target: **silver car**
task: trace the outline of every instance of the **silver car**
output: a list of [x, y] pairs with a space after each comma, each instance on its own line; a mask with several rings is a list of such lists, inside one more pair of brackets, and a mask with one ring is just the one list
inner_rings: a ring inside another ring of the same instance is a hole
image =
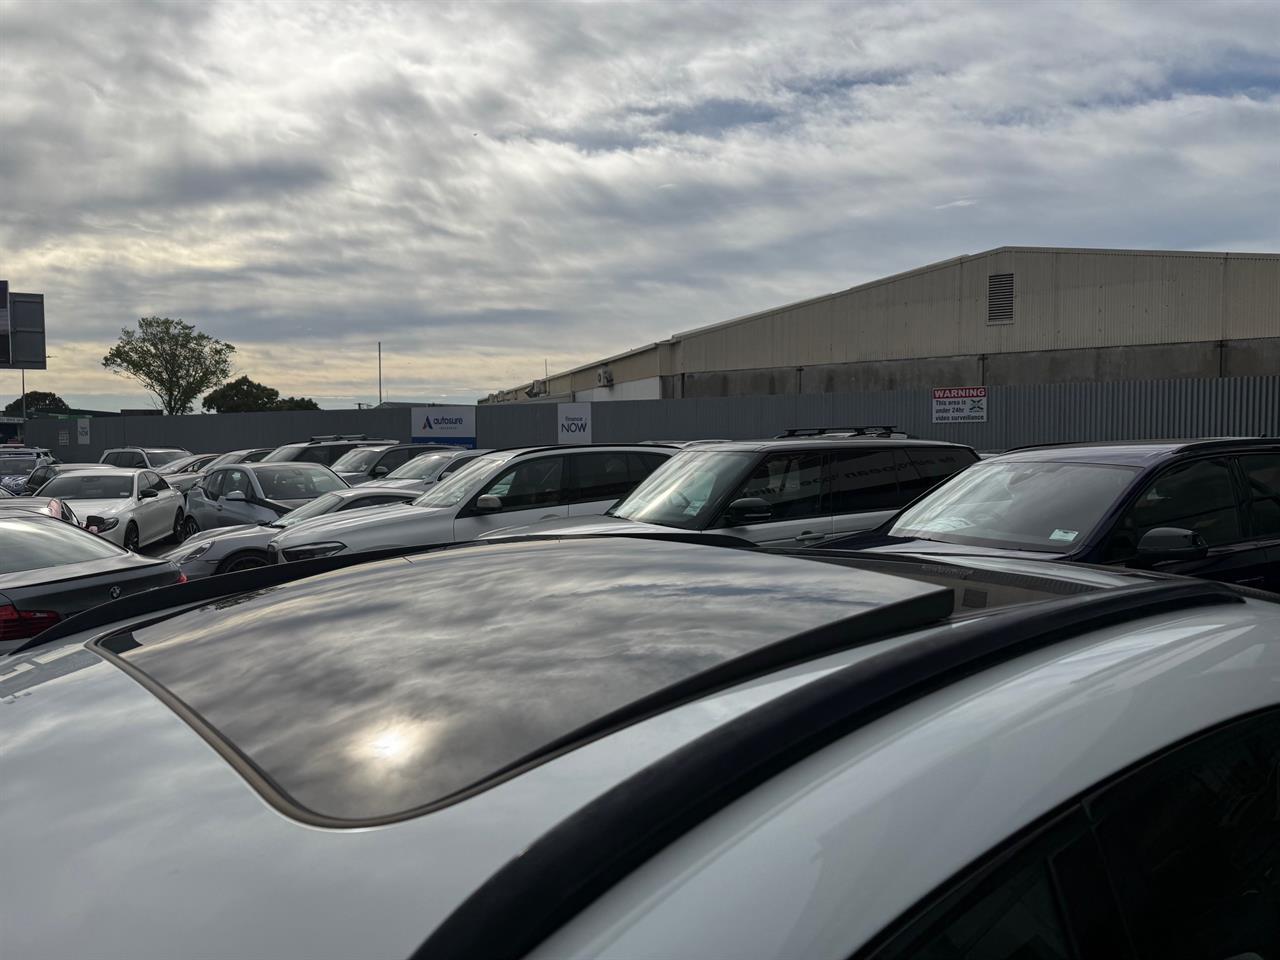
[[365, 510], [315, 520], [276, 537], [268, 547], [278, 561], [290, 561], [397, 546], [431, 545], [472, 540], [489, 531], [514, 524], [601, 514], [669, 459], [674, 450], [650, 446], [601, 445], [565, 446], [496, 451], [481, 457], [408, 504], [371, 511]]
[[475, 449], [425, 453], [421, 454], [394, 470], [378, 483], [381, 487], [394, 487], [424, 492], [432, 486], [471, 464], [478, 458], [494, 451], [487, 449]]
[[267, 545], [279, 533], [312, 518], [354, 509], [405, 503], [419, 495], [414, 491], [371, 484], [328, 492], [269, 522], [218, 528], [210, 531], [195, 534], [165, 557], [176, 562], [189, 580], [260, 567], [268, 563]]
[[328, 492], [347, 488], [347, 484], [327, 467], [318, 464], [297, 462], [273, 463], [261, 462], [236, 464], [211, 470], [187, 492], [187, 514], [183, 532], [187, 538], [200, 531], [232, 526], [272, 522], [290, 511]]

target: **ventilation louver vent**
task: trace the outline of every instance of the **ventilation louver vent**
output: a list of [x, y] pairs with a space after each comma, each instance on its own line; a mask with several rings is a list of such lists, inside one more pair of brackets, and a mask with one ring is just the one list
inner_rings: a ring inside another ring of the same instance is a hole
[[988, 301], [987, 324], [1009, 324], [1014, 322], [1014, 273], [988, 275]]

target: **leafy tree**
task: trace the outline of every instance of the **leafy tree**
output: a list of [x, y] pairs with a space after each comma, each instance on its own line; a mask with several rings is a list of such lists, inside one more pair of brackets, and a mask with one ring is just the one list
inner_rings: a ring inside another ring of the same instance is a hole
[[303, 397], [295, 397], [291, 396], [277, 401], [273, 409], [282, 410], [319, 410], [321, 409], [318, 403], [312, 399]]
[[[63, 399], [54, 393], [45, 391], [29, 391], [25, 394], [26, 402], [26, 410], [29, 417], [35, 410], [45, 410], [55, 412], [64, 412], [70, 409]], [[0, 416], [13, 417], [22, 415], [23, 404], [21, 395], [4, 407]]]
[[242, 376], [210, 392], [201, 403], [205, 410], [221, 413], [278, 410], [320, 410], [319, 405], [312, 399], [300, 397], [280, 398], [277, 390], [252, 380], [247, 376]]
[[140, 318], [137, 330], [124, 329], [119, 340], [103, 358], [103, 366], [116, 373], [135, 378], [157, 398], [163, 411], [168, 414], [188, 413], [199, 395], [226, 381], [230, 374], [234, 346], [196, 331], [193, 326], [181, 320], [153, 316]]
[[275, 389], [254, 381], [246, 375], [231, 381], [209, 392], [202, 400], [202, 407], [207, 411], [215, 411], [219, 413], [260, 411], [275, 409], [279, 399], [279, 392]]

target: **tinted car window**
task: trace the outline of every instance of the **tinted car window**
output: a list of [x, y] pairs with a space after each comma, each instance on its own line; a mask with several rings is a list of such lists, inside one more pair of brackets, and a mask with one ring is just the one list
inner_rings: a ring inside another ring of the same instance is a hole
[[60, 521], [34, 522], [0, 516], [0, 539], [4, 544], [4, 549], [0, 551], [0, 575], [120, 556], [124, 551], [105, 540]]
[[568, 457], [570, 472], [568, 502], [614, 501], [625, 496], [633, 487], [626, 452], [601, 452], [596, 453], [573, 454]]
[[[192, 456], [184, 450], [149, 450], [146, 455], [149, 460], [152, 467], [157, 467]], [[138, 466], [146, 466], [146, 463], [139, 462]], [[138, 454], [140, 462], [143, 456]]]
[[899, 476], [902, 488], [903, 502], [909, 502], [936, 486], [950, 476], [978, 461], [976, 455], [967, 450], [946, 447], [924, 448], [907, 447], [899, 450], [900, 471]]
[[323, 493], [346, 488], [346, 484], [329, 470], [305, 464], [289, 465], [282, 464], [278, 466], [263, 466], [255, 469], [255, 475], [262, 490], [262, 495], [268, 500], [285, 500], [312, 499]]
[[271, 451], [268, 447], [263, 449], [255, 450], [250, 452], [244, 456], [242, 462], [248, 463], [261, 462]]
[[567, 495], [562, 483], [564, 457], [552, 456], [522, 460], [500, 474], [483, 493], [502, 497], [502, 512], [564, 503]]
[[243, 470], [231, 469], [224, 472], [224, 480], [221, 495], [224, 497], [233, 492], [241, 492], [247, 497], [251, 495], [252, 485], [247, 473]]
[[796, 519], [821, 515], [822, 511], [823, 466], [824, 454], [816, 451], [768, 455], [758, 464], [733, 498], [760, 498], [772, 506], [772, 520]]
[[1280, 536], [1280, 454], [1242, 455], [1240, 462], [1246, 485], [1250, 516], [1250, 533], [1254, 536]]
[[628, 461], [629, 476], [633, 484], [637, 484], [641, 482], [657, 469], [665, 463], [668, 457], [654, 454], [642, 454], [630, 453], [627, 455]]
[[744, 473], [749, 470], [754, 459], [754, 454], [733, 452], [688, 452], [677, 453], [651, 474], [609, 514], [621, 518], [684, 529], [700, 529], [706, 527], [730, 491], [738, 485]]
[[1280, 712], [1271, 711], [1201, 738], [1140, 769], [1087, 805], [1138, 955], [1145, 960], [1184, 958], [1274, 957], [1280, 952]]
[[32, 457], [2, 457], [0, 461], [0, 475], [25, 475], [30, 473], [39, 461]]
[[126, 473], [115, 473], [95, 470], [91, 473], [75, 474], [68, 474], [56, 477], [43, 487], [42, 495], [64, 499], [126, 499], [133, 496], [133, 475]]
[[406, 447], [387, 451], [378, 462], [377, 466], [385, 468], [389, 472], [404, 464], [416, 454], [421, 451]]
[[143, 454], [137, 451], [130, 451], [120, 455], [120, 462], [122, 466], [137, 469], [143, 468], [147, 466], [146, 460]]
[[830, 482], [832, 513], [841, 514], [872, 510], [895, 509], [907, 498], [900, 496], [893, 450], [840, 450], [834, 455]]
[[1193, 462], [1176, 466], [1160, 474], [1144, 489], [1119, 522], [1107, 550], [1107, 559], [1116, 560], [1133, 555], [1143, 535], [1155, 527], [1170, 527], [1188, 529], [1198, 533], [1211, 545], [1235, 542], [1242, 538], [1242, 528], [1231, 472], [1226, 461], [1213, 460]]
[[206, 498], [215, 500], [221, 497], [225, 483], [228, 470], [215, 470], [210, 473], [203, 482]]

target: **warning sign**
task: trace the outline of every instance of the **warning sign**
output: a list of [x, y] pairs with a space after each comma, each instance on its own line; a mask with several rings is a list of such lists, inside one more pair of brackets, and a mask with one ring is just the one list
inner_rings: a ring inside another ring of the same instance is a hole
[[932, 392], [932, 423], [987, 422], [987, 386], [970, 387], [934, 388]]

